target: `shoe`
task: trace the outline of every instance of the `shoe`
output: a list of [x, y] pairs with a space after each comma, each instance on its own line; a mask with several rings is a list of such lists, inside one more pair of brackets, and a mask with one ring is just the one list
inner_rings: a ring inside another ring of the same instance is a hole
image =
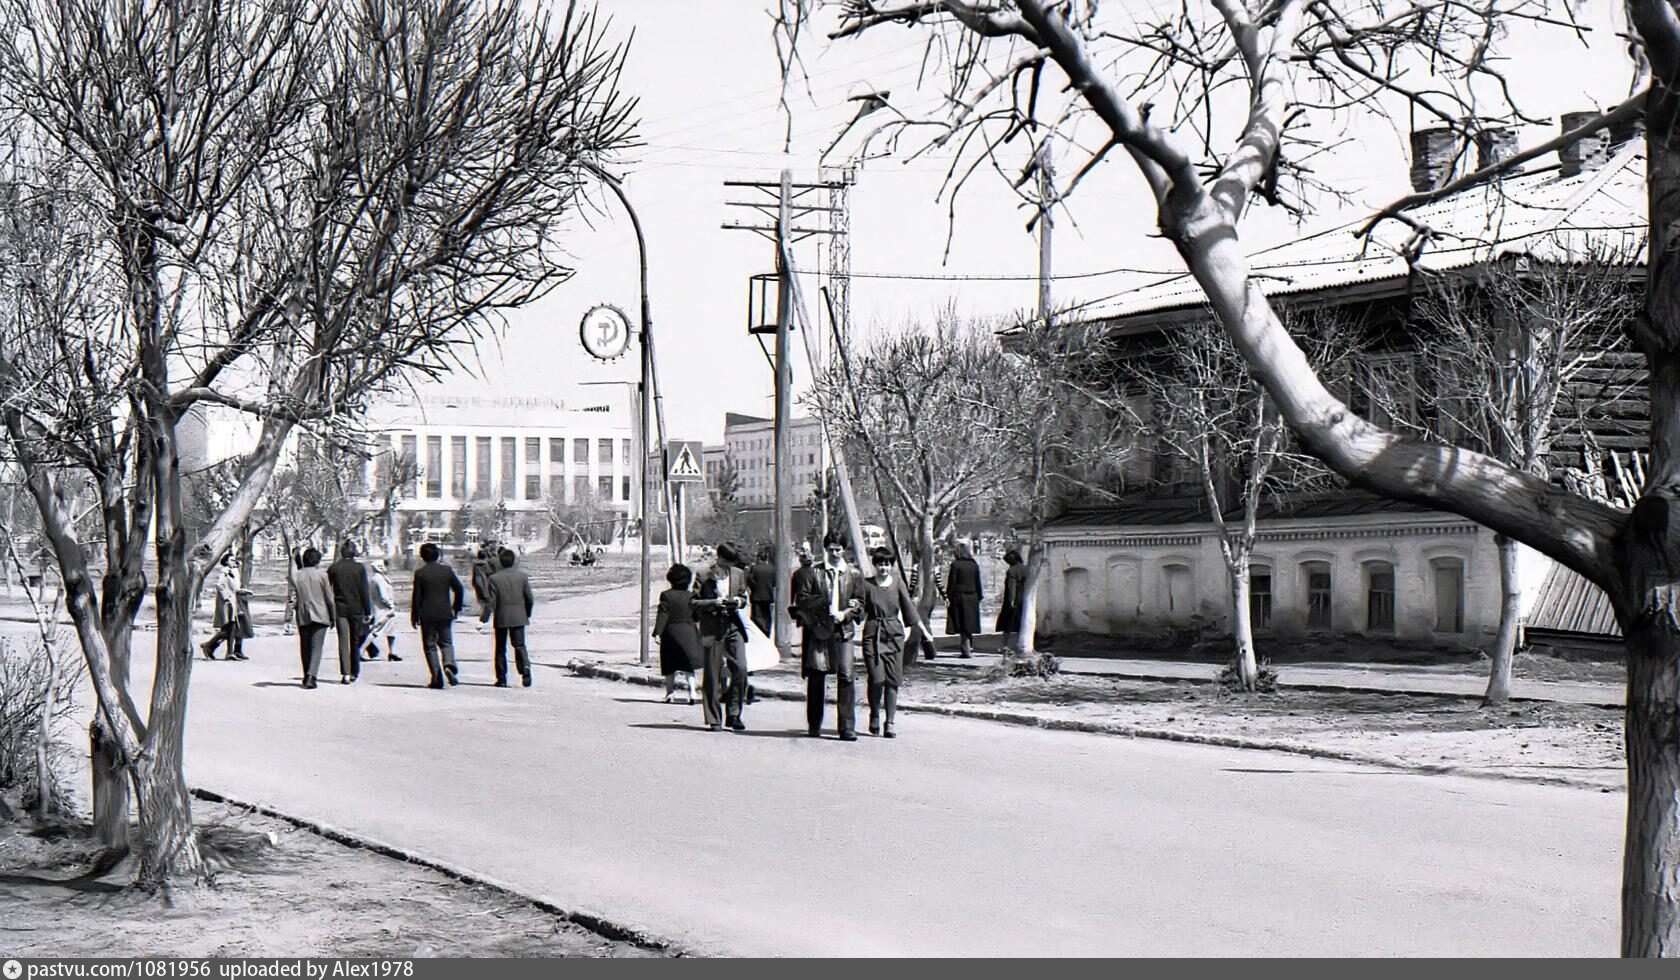
[[663, 703], [668, 704], [672, 703], [672, 701], [674, 694], [668, 691], [663, 698]]
[[493, 686], [499, 688], [505, 688], [509, 686], [507, 679], [499, 679], [494, 682]]
[[341, 676], [341, 685], [348, 685], [352, 682], [352, 678], [345, 676]]
[[376, 652], [370, 652], [363, 650], [363, 661], [372, 661], [380, 659], [380, 655]]
[[476, 625], [475, 630], [477, 633], [482, 634], [486, 633], [488, 629], [488, 624], [481, 622]]
[[741, 719], [737, 718], [729, 720], [728, 725], [729, 728], [735, 731], [742, 731], [746, 730], [746, 727]]
[[439, 690], [444, 689], [445, 685], [441, 679], [434, 677], [428, 685], [429, 689]]
[[445, 668], [445, 677], [448, 685], [453, 686], [458, 684], [457, 670], [452, 666]]
[[404, 659], [393, 652], [387, 655], [387, 660], [391, 662], [400, 662]]
[[810, 729], [807, 733], [807, 737], [814, 738], [820, 738], [821, 736], [820, 730], [814, 729]]
[[881, 733], [881, 726], [877, 718], [871, 718], [868, 724], [868, 731], [871, 736], [879, 736]]
[[858, 740], [858, 737], [855, 732], [846, 732], [839, 735], [840, 741], [854, 742]]
[[234, 659], [241, 661], [248, 661], [249, 657], [241, 652], [235, 653]]
[[707, 730], [711, 732], [718, 732], [722, 730], [722, 726], [718, 724], [707, 724]]
[[891, 727], [887, 727], [883, 733], [883, 737], [889, 739], [896, 738], [896, 733]]
[[522, 686], [528, 688], [532, 686], [533, 678], [531, 672], [527, 671], [522, 673]]
[[213, 653], [213, 648], [208, 644], [201, 644], [200, 647], [202, 653], [205, 659], [214, 661], [216, 659]]
[[316, 689], [317, 685], [316, 679], [312, 676], [308, 676], [303, 679], [302, 687], [305, 689]]

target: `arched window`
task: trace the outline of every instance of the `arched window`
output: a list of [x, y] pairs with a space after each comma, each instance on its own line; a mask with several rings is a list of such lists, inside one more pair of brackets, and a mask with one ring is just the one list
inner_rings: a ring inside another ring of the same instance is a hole
[[1464, 562], [1458, 558], [1438, 558], [1431, 562], [1433, 574], [1435, 599], [1435, 631], [1445, 633], [1462, 633], [1464, 629]]
[[1386, 562], [1372, 561], [1365, 563], [1367, 610], [1366, 630], [1370, 632], [1393, 632], [1395, 625], [1395, 582], [1393, 564]]
[[1332, 580], [1330, 563], [1321, 561], [1309, 561], [1301, 564], [1302, 579], [1307, 600], [1307, 627], [1313, 629], [1329, 629], [1332, 624], [1331, 612]]
[[1171, 563], [1162, 566], [1163, 584], [1163, 605], [1169, 621], [1175, 624], [1183, 624], [1189, 622], [1194, 612], [1194, 582], [1191, 568], [1185, 564]]

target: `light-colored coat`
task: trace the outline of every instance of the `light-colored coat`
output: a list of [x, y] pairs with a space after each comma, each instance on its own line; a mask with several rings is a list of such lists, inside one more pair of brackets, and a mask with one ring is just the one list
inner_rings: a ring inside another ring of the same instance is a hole
[[333, 625], [336, 619], [336, 609], [332, 588], [325, 569], [316, 566], [298, 569], [295, 573], [294, 582], [297, 594], [297, 620], [300, 625]]

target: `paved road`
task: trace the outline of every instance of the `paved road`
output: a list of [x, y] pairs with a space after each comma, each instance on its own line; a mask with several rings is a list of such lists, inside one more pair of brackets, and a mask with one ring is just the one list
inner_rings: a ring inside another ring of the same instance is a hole
[[754, 955], [1613, 955], [1623, 796], [1507, 782], [1412, 775], [1270, 754], [1016, 728], [960, 719], [909, 716], [899, 741], [805, 739], [800, 706], [777, 701], [752, 706], [747, 735], [701, 731], [698, 707], [659, 705], [648, 688], [574, 678], [560, 668], [571, 649], [541, 650], [535, 689], [490, 689], [486, 637], [462, 634], [467, 685], [438, 693], [423, 689], [424, 668], [414, 662], [368, 665], [360, 685], [299, 690], [291, 638], [253, 640], [251, 663], [196, 665], [187, 769], [192, 782], [395, 843], [706, 952]]

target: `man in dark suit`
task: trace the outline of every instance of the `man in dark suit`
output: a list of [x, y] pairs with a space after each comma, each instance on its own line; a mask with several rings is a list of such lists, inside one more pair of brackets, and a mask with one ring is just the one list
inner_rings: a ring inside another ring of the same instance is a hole
[[703, 691], [703, 716], [709, 731], [719, 731], [725, 723], [733, 731], [745, 730], [742, 714], [748, 685], [745, 645], [749, 637], [740, 612], [749, 601], [746, 574], [740, 567], [741, 555], [726, 542], [717, 546], [715, 563], [700, 584], [692, 604], [698, 615], [704, 653], [702, 681]]
[[855, 685], [853, 677], [853, 638], [863, 605], [863, 581], [858, 570], [846, 562], [844, 537], [835, 531], [824, 538], [824, 562], [812, 568], [803, 568], [793, 576], [793, 606], [802, 629], [801, 674], [806, 678], [808, 735], [819, 738], [824, 714], [825, 679], [828, 672], [836, 674], [837, 731], [841, 741], [855, 741]]
[[526, 572], [515, 567], [518, 558], [511, 549], [501, 548], [498, 555], [501, 568], [491, 574], [488, 584], [488, 603], [485, 615], [492, 615], [495, 634], [494, 661], [497, 687], [507, 687], [507, 647], [511, 641], [515, 655], [515, 665], [522, 678], [523, 686], [530, 687], [533, 681], [525, 640], [525, 628], [534, 609], [534, 598]]
[[772, 615], [774, 599], [775, 568], [771, 561], [771, 549], [768, 544], [759, 548], [756, 562], [747, 570], [746, 578], [749, 595], [751, 620], [767, 637], [772, 631]]
[[457, 684], [457, 667], [453, 651], [452, 622], [462, 611], [465, 590], [452, 567], [439, 561], [440, 553], [436, 543], [427, 542], [420, 547], [420, 556], [425, 564], [414, 572], [410, 616], [411, 624], [419, 631], [423, 650], [431, 677], [429, 685], [430, 689], [443, 689], [446, 677], [449, 685]]
[[332, 587], [335, 607], [342, 685], [359, 679], [360, 651], [365, 645], [372, 623], [372, 609], [371, 588], [366, 567], [356, 560], [357, 550], [354, 541], [344, 540], [340, 547], [340, 558], [328, 568], [327, 575]]

